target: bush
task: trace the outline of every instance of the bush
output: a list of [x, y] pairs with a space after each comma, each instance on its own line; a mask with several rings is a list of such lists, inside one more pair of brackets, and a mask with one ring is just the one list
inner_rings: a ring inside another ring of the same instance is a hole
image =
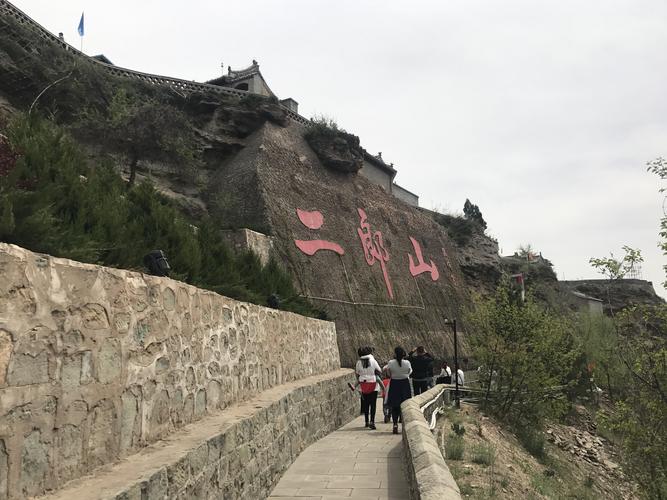
[[516, 434], [518, 439], [523, 446], [530, 454], [539, 459], [544, 459], [546, 455], [545, 444], [545, 439], [542, 433], [533, 429], [524, 428], [517, 430]]
[[475, 463], [488, 466], [495, 463], [495, 449], [493, 446], [485, 444], [474, 445], [471, 452], [472, 456], [471, 460]]
[[452, 430], [455, 434], [456, 435], [460, 437], [464, 435], [465, 433], [465, 427], [461, 424], [456, 422], [451, 425]]
[[469, 329], [476, 334], [470, 337], [471, 348], [477, 361], [481, 366], [479, 382], [485, 392], [481, 402], [484, 409], [516, 428], [539, 428], [545, 419], [560, 417], [568, 406], [564, 396], [569, 382], [568, 378], [578, 354], [578, 348], [572, 334], [572, 329], [567, 319], [557, 316], [536, 303], [529, 295], [524, 302], [512, 289], [508, 279], [504, 277], [493, 298], [476, 301], [474, 310], [468, 316]]
[[450, 435], [446, 441], [445, 450], [446, 458], [452, 460], [462, 460], [464, 454], [465, 444], [463, 438], [459, 436], [455, 435]]
[[480, 233], [481, 226], [477, 224], [474, 220], [458, 217], [453, 215], [436, 213], [434, 216], [435, 221], [446, 229], [448, 236], [453, 239], [456, 244], [461, 247], [467, 245], [475, 233]]

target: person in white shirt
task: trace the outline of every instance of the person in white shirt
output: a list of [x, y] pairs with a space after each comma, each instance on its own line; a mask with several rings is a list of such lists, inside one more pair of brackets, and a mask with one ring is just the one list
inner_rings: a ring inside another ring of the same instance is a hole
[[463, 370], [459, 368], [457, 371], [457, 375], [458, 383], [459, 386], [464, 386], [465, 376]]
[[393, 433], [398, 435], [398, 422], [400, 415], [400, 406], [402, 402], [412, 397], [409, 377], [412, 372], [412, 368], [410, 363], [406, 358], [408, 353], [400, 346], [395, 348], [395, 358], [389, 361], [383, 370], [389, 373], [391, 379], [389, 386], [387, 401], [387, 405], [392, 408]]
[[442, 366], [441, 371], [437, 379], [437, 383], [449, 384], [452, 383], [452, 371], [447, 362], [444, 362]]
[[380, 389], [376, 376], [381, 375], [380, 367], [371, 353], [372, 349], [369, 347], [361, 348], [361, 355], [359, 360], [357, 361], [355, 370], [362, 394], [362, 408], [365, 419], [365, 426], [372, 430], [376, 429], [375, 422], [376, 406], [378, 393]]

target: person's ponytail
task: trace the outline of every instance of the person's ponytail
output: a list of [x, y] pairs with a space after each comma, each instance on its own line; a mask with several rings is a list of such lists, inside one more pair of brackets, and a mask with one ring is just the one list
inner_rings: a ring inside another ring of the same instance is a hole
[[402, 360], [407, 356], [406, 352], [402, 347], [398, 346], [399, 347], [396, 347], [394, 351], [395, 353], [395, 358], [397, 361], [399, 366], [402, 366]]

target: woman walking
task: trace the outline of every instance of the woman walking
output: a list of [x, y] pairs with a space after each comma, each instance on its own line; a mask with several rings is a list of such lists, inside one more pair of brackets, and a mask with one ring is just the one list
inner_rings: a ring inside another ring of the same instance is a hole
[[389, 391], [387, 401], [387, 405], [391, 407], [393, 424], [393, 433], [398, 435], [398, 422], [400, 415], [400, 404], [411, 397], [411, 392], [409, 376], [412, 372], [411, 364], [406, 358], [408, 353], [400, 346], [394, 349], [395, 358], [389, 361], [384, 368], [390, 375]]
[[376, 378], [377, 375], [381, 375], [380, 367], [371, 353], [372, 349], [369, 347], [365, 347], [360, 350], [360, 358], [357, 362], [355, 372], [356, 372], [362, 395], [362, 409], [365, 419], [365, 426], [372, 430], [376, 429], [375, 422], [376, 406], [379, 387]]

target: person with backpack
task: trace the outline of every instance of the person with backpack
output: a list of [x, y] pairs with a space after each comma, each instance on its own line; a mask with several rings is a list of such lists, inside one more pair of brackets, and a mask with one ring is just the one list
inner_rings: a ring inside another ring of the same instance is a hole
[[394, 349], [395, 357], [389, 361], [383, 370], [389, 373], [391, 379], [389, 385], [387, 400], [387, 406], [391, 407], [393, 424], [393, 433], [398, 435], [398, 422], [400, 415], [400, 407], [402, 402], [412, 397], [409, 379], [412, 369], [410, 362], [406, 359], [407, 355], [405, 350], [399, 346]]
[[372, 354], [372, 348], [368, 347], [360, 348], [360, 357], [356, 364], [355, 370], [361, 391], [362, 403], [362, 409], [365, 420], [365, 427], [374, 430], [376, 429], [375, 422], [376, 407], [378, 394], [380, 388], [376, 378], [381, 375], [381, 370], [379, 365]]
[[411, 365], [413, 370], [411, 375], [413, 390], [415, 396], [427, 391], [431, 386], [433, 378], [433, 366], [434, 358], [430, 353], [426, 352], [424, 346], [419, 346], [409, 353], [407, 358]]

